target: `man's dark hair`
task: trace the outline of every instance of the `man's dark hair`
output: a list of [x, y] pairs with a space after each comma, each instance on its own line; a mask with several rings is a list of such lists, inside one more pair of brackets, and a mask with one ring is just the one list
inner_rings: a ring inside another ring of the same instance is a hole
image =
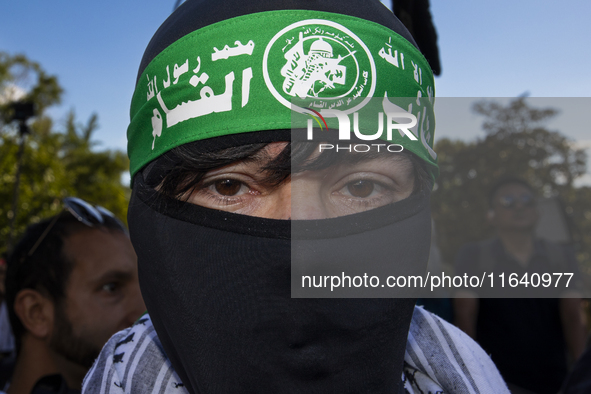
[[[22, 237], [8, 256], [6, 277], [5, 281], [6, 289], [6, 301], [11, 325], [18, 352], [25, 329], [15, 312], [14, 305], [17, 294], [24, 289], [31, 289], [36, 290], [53, 301], [57, 308], [64, 301], [66, 294], [66, 285], [75, 263], [65, 256], [63, 248], [65, 240], [68, 236], [90, 228], [81, 222], [68, 211], [63, 211], [58, 215], [29, 226]], [[122, 231], [121, 227], [115, 219], [104, 216], [104, 223], [93, 228]], [[40, 240], [42, 241], [34, 248], [35, 244]], [[42, 236], [47, 229], [47, 234]]]
[[[286, 181], [292, 173], [310, 170], [319, 170], [345, 161], [349, 163], [364, 159], [378, 157], [381, 153], [374, 152], [352, 155], [337, 154], [334, 150], [326, 150], [312, 160], [307, 160], [317, 148], [317, 144], [305, 142], [289, 142], [278, 155], [271, 160], [265, 155], [263, 148], [269, 143], [261, 143], [249, 144], [213, 151], [204, 151], [200, 146], [200, 140], [173, 149], [154, 162], [154, 164], [148, 167], [144, 174], [148, 186], [158, 189], [162, 194], [174, 198], [179, 198], [197, 186], [207, 172], [242, 160], [254, 162], [261, 161], [266, 163], [264, 168], [265, 176], [264, 181], [277, 186]], [[423, 190], [429, 190], [432, 186], [432, 181], [422, 160], [412, 153], [404, 151], [399, 153], [408, 157], [413, 166], [415, 181], [413, 193]]]
[[522, 186], [529, 190], [533, 195], [537, 194], [533, 188], [525, 179], [517, 177], [505, 177], [497, 181], [490, 190], [488, 195], [488, 199], [489, 207], [494, 208], [494, 199], [498, 190], [507, 185], [512, 184], [517, 184]]

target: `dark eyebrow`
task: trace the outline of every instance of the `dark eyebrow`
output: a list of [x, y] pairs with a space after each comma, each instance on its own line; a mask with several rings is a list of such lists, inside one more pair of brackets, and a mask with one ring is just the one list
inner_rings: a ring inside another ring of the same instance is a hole
[[108, 271], [99, 277], [95, 279], [93, 279], [91, 283], [94, 285], [97, 285], [115, 281], [120, 282], [128, 282], [133, 280], [134, 276], [131, 271], [113, 270]]
[[[309, 159], [318, 145], [317, 143], [294, 141], [287, 144], [283, 150], [274, 158], [264, 149], [267, 143], [259, 143], [228, 148], [217, 151], [201, 152], [194, 143], [184, 145], [176, 148], [159, 158], [151, 170], [144, 174], [147, 184], [157, 190], [162, 194], [175, 199], [188, 199], [191, 191], [200, 185], [207, 172], [231, 164], [241, 162], [259, 164], [262, 176], [259, 182], [272, 186], [278, 186], [289, 179], [292, 173], [310, 170], [319, 170], [343, 163], [350, 165], [382, 158], [406, 165], [407, 161], [420, 179], [416, 182], [417, 190], [430, 187], [430, 180], [419, 160], [412, 153], [405, 151], [399, 153], [385, 152], [375, 152], [343, 154], [335, 152], [326, 151], [314, 159]], [[350, 143], [361, 143], [355, 140]]]
[[166, 153], [145, 169], [143, 175], [147, 185], [157, 190], [164, 195], [174, 198], [179, 198], [199, 184], [207, 172], [240, 161], [252, 161], [257, 154], [268, 144], [260, 143], [227, 148], [217, 151], [202, 152], [197, 144], [194, 142], [177, 147]]

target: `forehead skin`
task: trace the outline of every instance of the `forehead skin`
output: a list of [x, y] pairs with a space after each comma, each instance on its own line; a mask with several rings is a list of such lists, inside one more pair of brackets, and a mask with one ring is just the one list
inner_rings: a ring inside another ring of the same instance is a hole
[[128, 237], [123, 233], [119, 231], [111, 231], [104, 229], [95, 229], [89, 228], [71, 235], [66, 238], [64, 245], [64, 253], [74, 264], [71, 278], [68, 282], [68, 287], [72, 285], [77, 285], [75, 279], [82, 279], [89, 285], [97, 281], [107, 273], [114, 272], [129, 274], [133, 274], [137, 271], [136, 266], [136, 256], [130, 241]]
[[73, 264], [72, 271], [66, 285], [66, 312], [76, 333], [86, 336], [100, 348], [112, 334], [131, 325], [145, 310], [139, 287], [137, 271], [137, 258], [129, 239], [123, 232], [88, 228], [67, 237], [64, 244], [64, 254]]

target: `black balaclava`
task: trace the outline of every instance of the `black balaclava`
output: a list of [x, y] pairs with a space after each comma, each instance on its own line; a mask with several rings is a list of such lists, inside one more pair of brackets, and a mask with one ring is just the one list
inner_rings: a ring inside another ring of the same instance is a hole
[[[144, 299], [161, 343], [174, 368], [190, 393], [403, 393], [401, 375], [408, 331], [415, 299], [291, 299], [291, 259], [293, 247], [301, 250], [300, 256], [312, 250], [318, 255], [328, 253], [352, 264], [368, 258], [367, 249], [390, 253], [392, 264], [426, 266], [430, 239], [430, 217], [428, 192], [421, 192], [402, 201], [370, 211], [341, 218], [303, 221], [294, 228], [289, 221], [260, 218], [213, 210], [162, 196], [147, 184], [148, 170], [136, 170], [133, 180], [133, 192], [128, 215], [131, 238], [138, 256], [140, 283]], [[193, 1], [189, 0], [164, 22], [150, 43], [142, 61], [138, 80], [143, 81], [143, 71], [154, 58], [185, 35], [212, 24], [242, 15], [288, 9], [330, 12], [356, 17], [387, 27], [415, 44], [401, 23], [377, 1], [320, 1], [298, 0], [258, 1]], [[251, 133], [243, 133], [239, 136], [223, 136], [203, 141], [208, 149], [219, 149], [238, 144], [258, 142], [285, 141], [285, 133]], [[158, 100], [164, 110], [158, 89], [148, 92], [148, 99]], [[155, 110], [152, 125], [162, 122], [162, 115]], [[152, 152], [161, 137], [154, 128]], [[335, 239], [340, 241], [336, 251], [330, 244]], [[130, 136], [130, 153], [134, 145]]]
[[[333, 232], [323, 231], [325, 238], [318, 235], [294, 239], [289, 221], [252, 217], [214, 210], [156, 195], [144, 182], [142, 174], [136, 176], [129, 216], [131, 238], [138, 255], [140, 282], [145, 302], [165, 351], [176, 371], [189, 391], [195, 393], [245, 392], [282, 393], [399, 393], [406, 340], [415, 299], [291, 299], [291, 248], [313, 251], [314, 256], [329, 254], [347, 264], [371, 258], [370, 250], [378, 254], [390, 251], [392, 265], [410, 266], [414, 262], [427, 262], [430, 237], [430, 214], [427, 195], [420, 194], [382, 208], [342, 218], [302, 221], [300, 231], [314, 230], [319, 221]], [[361, 229], [354, 223], [379, 222], [378, 217], [388, 217], [373, 230]], [[346, 234], [337, 234], [344, 226], [352, 229]], [[336, 250], [330, 246], [334, 240], [341, 248]]]

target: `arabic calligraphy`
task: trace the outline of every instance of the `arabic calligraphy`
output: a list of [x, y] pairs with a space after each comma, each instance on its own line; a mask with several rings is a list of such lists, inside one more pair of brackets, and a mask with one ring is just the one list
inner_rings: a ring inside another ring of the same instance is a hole
[[430, 86], [428, 86], [426, 90], [427, 92], [428, 97], [431, 104], [433, 104], [433, 97], [434, 93], [433, 92], [433, 88]]
[[[381, 57], [389, 63], [393, 65], [398, 68], [399, 68], [398, 56], [398, 50], [395, 50], [393, 56], [392, 52], [391, 37], [389, 37], [389, 42], [384, 44], [388, 47], [387, 51], [384, 46], [380, 49], [378, 53], [380, 57]], [[401, 52], [401, 56], [403, 60], [403, 55]], [[404, 65], [403, 68], [404, 70]]]
[[[189, 81], [189, 83], [194, 87], [198, 87], [196, 86], [200, 83], [205, 84], [209, 78], [209, 76], [207, 73], [203, 72], [200, 76], [196, 75], [193, 75]], [[197, 57], [198, 64], [196, 68], [193, 70], [194, 74], [197, 74], [200, 70], [201, 65], [201, 61], [200, 57]]]
[[226, 85], [224, 93], [215, 95], [212, 88], [208, 86], [204, 86], [200, 91], [200, 99], [196, 100], [189, 100], [178, 105], [173, 109], [168, 109], [161, 96], [161, 93], [158, 93], [157, 98], [162, 110], [166, 115], [166, 124], [168, 128], [186, 120], [217, 112], [231, 111], [232, 107], [232, 91], [234, 79], [234, 72], [230, 72], [225, 77], [225, 81]]
[[173, 75], [175, 79], [172, 83], [176, 85], [178, 83], [180, 76], [189, 71], [189, 62], [187, 58], [185, 62], [179, 68], [178, 63], [174, 65]]
[[222, 59], [228, 59], [229, 57], [243, 55], [252, 55], [255, 44], [251, 39], [247, 44], [243, 45], [240, 41], [235, 41], [234, 45], [237, 45], [234, 47], [230, 47], [226, 44], [222, 50], [220, 50], [215, 47], [213, 48], [214, 52], [212, 55], [212, 61], [216, 61]]
[[422, 85], [422, 71], [420, 67], [411, 60], [411, 63], [413, 67], [413, 73], [415, 81]]
[[148, 80], [148, 84], [147, 101], [148, 101], [155, 96], [155, 95], [158, 91], [157, 84], [157, 80], [155, 75], [152, 81], [147, 74], [146, 76]]
[[317, 102], [315, 101], [308, 105], [310, 106], [308, 107], [321, 108], [319, 109], [326, 108], [327, 104], [327, 103], [323, 101]]
[[[154, 150], [157, 138], [162, 136], [164, 129], [193, 118], [215, 113], [231, 111], [235, 73], [231, 71], [224, 76], [225, 88], [216, 88], [217, 95], [212, 87], [218, 86], [219, 80], [210, 86], [206, 84], [213, 79], [207, 72], [202, 72], [202, 58], [197, 55], [196, 60], [197, 64], [190, 68], [190, 59], [185, 59], [183, 63], [169, 64], [162, 70], [165, 74], [165, 79], [161, 79], [162, 90], [159, 90], [157, 75], [151, 77], [147, 74], [147, 102], [156, 97], [158, 106], [152, 110], [151, 124], [152, 128], [152, 150]], [[188, 83], [193, 88], [198, 88], [198, 99], [180, 102], [172, 109], [165, 103], [176, 95], [169, 96], [164, 92], [173, 85]], [[233, 48], [227, 45], [222, 49], [213, 48], [212, 61], [223, 59], [244, 54], [251, 56], [255, 45], [254, 41], [250, 40], [243, 46], [240, 41], [235, 41]], [[253, 71], [250, 66], [242, 70], [241, 103], [243, 107], [249, 103], [251, 81], [253, 77]], [[184, 77], [184, 73], [189, 75], [191, 70], [193, 75]], [[218, 92], [217, 89], [224, 89], [224, 92]]]
[[167, 76], [167, 80], [163, 81], [163, 84], [164, 88], [168, 88], [169, 87], [171, 82], [170, 79], [170, 75], [169, 66], [168, 64], [166, 68]]
[[399, 67], [398, 58], [398, 52], [396, 49], [393, 56], [392, 52], [392, 48], [388, 48], [386, 52], [385, 48], [381, 48], [378, 53], [380, 57], [381, 57], [389, 63], [396, 67]]
[[251, 67], [248, 68], [243, 70], [242, 73], [242, 107], [243, 107], [247, 104], [249, 100], [250, 86], [250, 82], [253, 76]]
[[153, 140], [152, 147], [152, 151], [154, 148], [155, 143], [157, 135], [159, 137], [161, 136], [163, 123], [161, 115], [158, 109], [153, 109], [153, 116], [151, 119], [152, 129], [152, 134], [154, 138]]

